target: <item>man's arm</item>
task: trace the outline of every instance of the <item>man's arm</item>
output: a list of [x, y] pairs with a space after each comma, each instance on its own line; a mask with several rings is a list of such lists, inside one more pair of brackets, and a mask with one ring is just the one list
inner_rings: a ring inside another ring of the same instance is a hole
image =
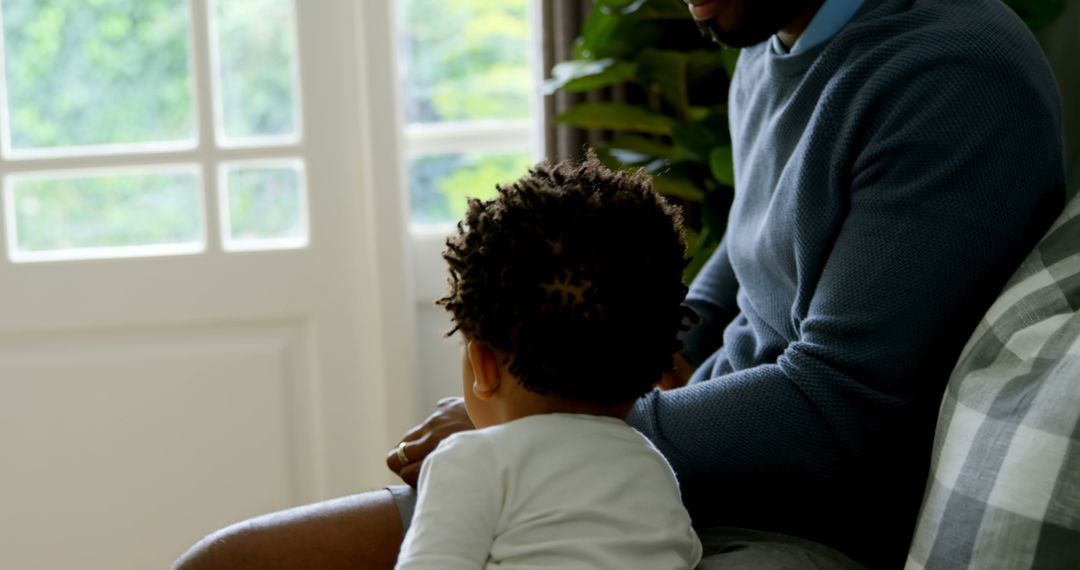
[[173, 563], [174, 570], [391, 570], [394, 566], [403, 535], [398, 509], [390, 493], [384, 489], [356, 495], [334, 499], [260, 516], [216, 531], [191, 547]]
[[709, 357], [723, 343], [723, 332], [728, 323], [738, 314], [736, 299], [738, 284], [728, 257], [726, 241], [722, 241], [698, 274], [691, 286], [685, 301], [700, 317], [700, 321], [679, 335], [683, 345], [683, 354], [687, 362], [693, 367], [697, 367]]
[[895, 90], [895, 99], [866, 113], [865, 146], [852, 169], [849, 211], [820, 277], [797, 337], [775, 361], [668, 392], [654, 392], [639, 401], [629, 421], [653, 440], [685, 481], [705, 476], [715, 481], [783, 474], [784, 480], [829, 479], [870, 452], [903, 440], [905, 432], [920, 428], [931, 417], [948, 373], [976, 322], [1020, 260], [1059, 209], [1064, 196], [1059, 115], [1042, 87], [1023, 83], [1014, 69], [996, 67], [990, 57], [972, 61], [957, 55], [948, 61], [931, 62]]

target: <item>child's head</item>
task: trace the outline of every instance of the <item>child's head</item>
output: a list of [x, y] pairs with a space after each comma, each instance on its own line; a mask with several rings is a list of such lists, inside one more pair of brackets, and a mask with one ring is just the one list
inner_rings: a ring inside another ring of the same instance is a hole
[[681, 347], [675, 336], [688, 310], [681, 305], [687, 290], [682, 281], [685, 248], [679, 212], [654, 193], [646, 173], [614, 172], [603, 167], [592, 154], [582, 163], [539, 164], [513, 185], [499, 187], [497, 197], [486, 201], [473, 199], [443, 255], [450, 267], [450, 292], [437, 302], [448, 310], [465, 343], [463, 363], [468, 411], [478, 427], [504, 421], [506, 416], [482, 408], [500, 404], [489, 400], [524, 397], [533, 405], [540, 401], [553, 404], [542, 411], [570, 411], [557, 404], [570, 404], [575, 411], [627, 408], [672, 368], [672, 355]]

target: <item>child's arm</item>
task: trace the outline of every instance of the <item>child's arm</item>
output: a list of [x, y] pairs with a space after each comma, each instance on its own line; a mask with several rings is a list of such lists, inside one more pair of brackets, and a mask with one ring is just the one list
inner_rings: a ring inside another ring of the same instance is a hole
[[502, 492], [495, 454], [486, 435], [480, 432], [463, 432], [443, 441], [437, 449], [424, 460], [419, 481], [419, 492], [416, 511], [403, 543], [396, 569], [401, 570], [475, 570], [484, 568], [489, 556], [501, 507]]

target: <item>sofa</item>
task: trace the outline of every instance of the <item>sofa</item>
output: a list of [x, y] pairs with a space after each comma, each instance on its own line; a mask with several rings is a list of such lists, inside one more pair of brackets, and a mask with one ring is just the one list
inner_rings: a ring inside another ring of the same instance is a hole
[[967, 568], [1080, 568], [1080, 193], [1070, 200], [1064, 211], [1018, 269], [980, 323], [962, 353], [944, 394], [933, 446], [930, 475], [906, 565], [906, 569]]

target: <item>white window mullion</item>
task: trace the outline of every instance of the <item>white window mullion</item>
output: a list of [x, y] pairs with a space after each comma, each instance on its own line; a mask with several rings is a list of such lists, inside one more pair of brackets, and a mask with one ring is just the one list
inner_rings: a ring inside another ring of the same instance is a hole
[[527, 150], [532, 147], [533, 127], [531, 120], [519, 120], [517, 121], [480, 121], [429, 123], [416, 124], [405, 127], [406, 148], [411, 155], [423, 155], [450, 154], [466, 150], [473, 151], [492, 150], [496, 151]]
[[199, 163], [218, 160], [222, 161], [251, 160], [263, 158], [284, 159], [295, 157], [303, 154], [303, 147], [299, 145], [290, 145], [262, 148], [248, 148], [210, 149], [204, 150], [196, 149], [166, 152], [150, 152], [134, 154], [115, 154], [111, 155], [55, 157], [11, 160], [5, 161], [0, 158], [0, 172], [7, 174], [48, 171], [78, 170], [111, 167], [150, 166], [165, 164], [188, 163]]
[[219, 203], [215, 130], [215, 112], [213, 76], [211, 62], [211, 36], [209, 26], [209, 13], [208, 0], [189, 0], [191, 11], [191, 58], [190, 67], [193, 72], [193, 83], [195, 87], [195, 110], [198, 129], [197, 134], [198, 145], [196, 153], [202, 172], [204, 214], [206, 222], [207, 252], [222, 252], [223, 242], [219, 211], [216, 205]]

